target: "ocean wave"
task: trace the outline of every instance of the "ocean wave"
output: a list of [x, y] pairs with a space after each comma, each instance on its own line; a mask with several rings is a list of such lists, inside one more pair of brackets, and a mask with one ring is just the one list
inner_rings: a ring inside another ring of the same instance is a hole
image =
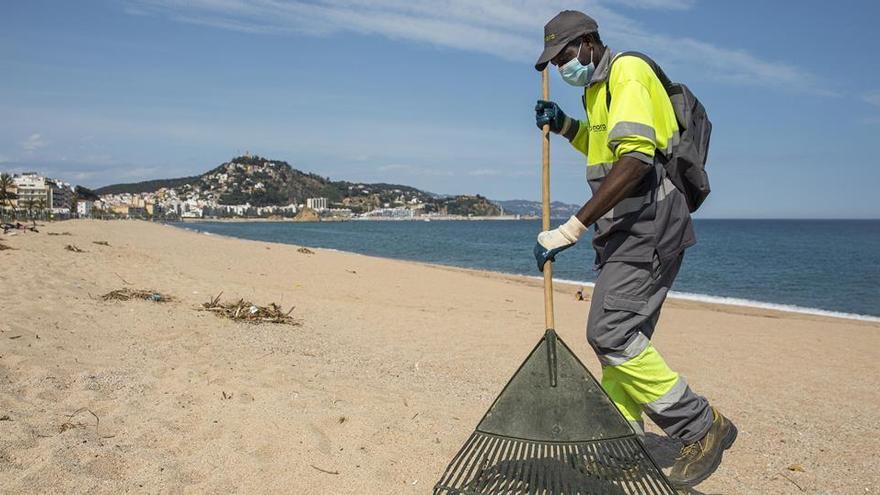
[[[668, 297], [677, 299], [723, 305], [765, 309], [802, 314], [872, 322], [880, 322], [880, 317], [860, 314], [843, 312], [785, 304], [759, 301], [740, 298], [710, 295], [675, 291], [670, 291]], [[594, 287], [596, 283], [562, 279], [553, 279], [557, 282], [588, 287]], [[530, 276], [529, 278], [543, 280], [542, 277]]]

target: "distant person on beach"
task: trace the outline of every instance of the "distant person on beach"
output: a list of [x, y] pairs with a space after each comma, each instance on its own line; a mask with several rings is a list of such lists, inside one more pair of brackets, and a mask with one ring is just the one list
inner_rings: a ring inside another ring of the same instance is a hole
[[583, 289], [578, 289], [575, 294], [576, 300], [581, 301], [585, 300], [584, 299], [583, 293]]
[[587, 179], [593, 197], [561, 227], [539, 233], [534, 254], [540, 269], [563, 250], [574, 245], [590, 224], [594, 226], [593, 242], [599, 274], [593, 292], [587, 327], [587, 338], [603, 366], [602, 386], [637, 432], [643, 432], [642, 412], [668, 435], [685, 444], [671, 469], [669, 480], [677, 487], [692, 487], [709, 477], [719, 466], [724, 450], [732, 446], [738, 429], [669, 367], [651, 342], [663, 303], [681, 265], [685, 249], [696, 243], [687, 199], [668, 177], [660, 157], [678, 142], [680, 131], [669, 96], [651, 65], [643, 57], [627, 53], [619, 57], [602, 42], [596, 21], [579, 11], [563, 11], [545, 25], [544, 50], [534, 67], [541, 72], [551, 62], [568, 85], [583, 89], [583, 100], [587, 118], [579, 121], [566, 115], [555, 102], [539, 100], [536, 107], [536, 123], [539, 129], [546, 125], [587, 156]]

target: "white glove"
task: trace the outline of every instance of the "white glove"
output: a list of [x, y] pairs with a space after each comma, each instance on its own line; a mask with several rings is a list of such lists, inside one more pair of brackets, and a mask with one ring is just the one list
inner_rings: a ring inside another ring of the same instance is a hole
[[542, 231], [537, 237], [537, 243], [534, 250], [534, 255], [537, 262], [539, 271], [543, 271], [544, 264], [548, 261], [555, 261], [555, 255], [565, 249], [574, 245], [587, 229], [574, 215], [569, 220], [555, 229], [547, 231]]

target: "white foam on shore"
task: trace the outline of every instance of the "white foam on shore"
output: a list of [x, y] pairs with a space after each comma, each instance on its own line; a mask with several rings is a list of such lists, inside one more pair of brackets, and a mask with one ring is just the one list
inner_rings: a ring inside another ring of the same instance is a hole
[[[786, 304], [774, 303], [731, 297], [709, 295], [674, 291], [669, 291], [669, 298], [722, 305], [764, 309], [793, 313], [872, 322], [880, 322], [880, 317], [859, 314], [834, 311]], [[590, 287], [594, 287], [595, 283], [561, 279], [554, 279], [555, 282]], [[542, 277], [532, 276], [528, 278], [543, 280]]]

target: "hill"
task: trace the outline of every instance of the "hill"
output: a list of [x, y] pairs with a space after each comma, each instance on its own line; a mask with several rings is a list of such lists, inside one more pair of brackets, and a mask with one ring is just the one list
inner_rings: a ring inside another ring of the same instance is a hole
[[162, 189], [173, 190], [177, 197], [221, 205], [238, 205], [249, 204], [254, 207], [281, 206], [292, 204], [304, 204], [308, 198], [326, 198], [330, 208], [346, 208], [355, 213], [365, 213], [379, 208], [410, 207], [418, 206], [426, 213], [436, 212], [454, 215], [492, 216], [500, 214], [500, 208], [482, 196], [441, 196], [409, 186], [384, 183], [361, 183], [345, 181], [333, 181], [328, 178], [294, 169], [288, 162], [247, 155], [236, 157], [199, 176], [146, 181], [136, 183], [109, 185], [96, 190], [100, 195], [154, 193]]
[[[502, 201], [493, 201], [503, 208], [505, 214], [511, 215], [538, 216], [542, 216], [542, 203], [537, 201], [519, 200], [506, 200]], [[551, 203], [551, 217], [558, 218], [566, 218], [577, 213], [581, 206], [579, 205], [565, 203], [556, 201]]]
[[144, 181], [133, 183], [114, 184], [106, 186], [93, 190], [96, 195], [124, 194], [135, 194], [153, 192], [163, 188], [174, 188], [197, 181], [200, 176], [193, 176], [170, 179], [160, 179]]

